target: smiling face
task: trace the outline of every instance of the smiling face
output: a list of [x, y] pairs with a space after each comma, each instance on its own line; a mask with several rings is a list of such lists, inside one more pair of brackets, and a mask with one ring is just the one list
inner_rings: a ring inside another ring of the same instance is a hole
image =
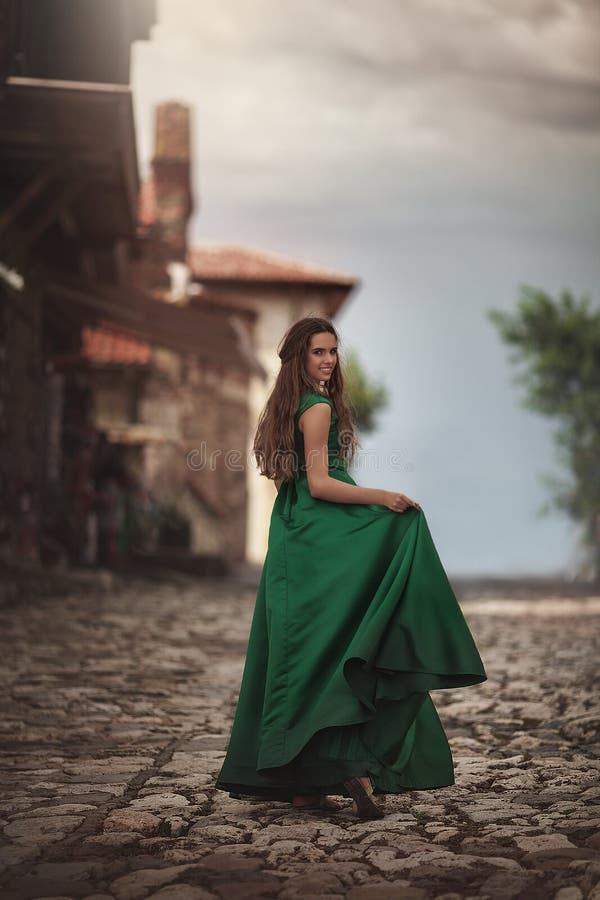
[[305, 365], [308, 375], [318, 382], [322, 381], [329, 382], [337, 362], [337, 340], [334, 334], [327, 332], [321, 332], [311, 335], [305, 359]]

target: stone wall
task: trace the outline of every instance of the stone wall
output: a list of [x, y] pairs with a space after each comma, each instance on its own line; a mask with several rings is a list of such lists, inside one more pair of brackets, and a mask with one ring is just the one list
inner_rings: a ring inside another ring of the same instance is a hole
[[[247, 487], [245, 451], [249, 424], [246, 377], [234, 371], [204, 365], [198, 360], [167, 351], [154, 349], [152, 363], [136, 371], [114, 371], [97, 369], [95, 373], [96, 419], [97, 427], [108, 432], [112, 443], [140, 444], [142, 455], [141, 476], [145, 485], [160, 503], [173, 505], [189, 521], [191, 529], [191, 551], [203, 554], [218, 554], [230, 561], [243, 561], [245, 553]], [[133, 393], [125, 393], [128, 385]]]

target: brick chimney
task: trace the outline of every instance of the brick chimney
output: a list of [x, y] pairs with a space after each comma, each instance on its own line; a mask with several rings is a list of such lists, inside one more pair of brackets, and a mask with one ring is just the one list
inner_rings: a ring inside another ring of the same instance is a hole
[[152, 161], [152, 176], [154, 185], [155, 223], [155, 235], [163, 244], [169, 261], [185, 261], [187, 252], [187, 228], [193, 205], [191, 190], [190, 112], [189, 106], [174, 102], [167, 102], [157, 106], [155, 122], [155, 149]]
[[156, 296], [171, 302], [186, 302], [183, 267], [187, 267], [187, 228], [194, 205], [191, 189], [190, 107], [177, 102], [164, 102], [155, 109], [155, 123], [154, 153], [151, 164], [151, 174], [141, 187], [139, 204], [138, 233], [142, 243], [136, 278], [139, 284], [151, 289]]

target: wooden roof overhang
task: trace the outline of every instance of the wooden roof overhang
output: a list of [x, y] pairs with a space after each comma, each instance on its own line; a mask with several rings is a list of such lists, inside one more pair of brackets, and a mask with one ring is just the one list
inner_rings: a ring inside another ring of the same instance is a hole
[[[280, 299], [283, 291], [290, 298], [306, 299], [307, 292], [312, 290], [319, 295], [324, 305], [326, 314], [332, 318], [336, 316], [347, 301], [352, 289], [347, 287], [306, 281], [300, 283], [289, 280], [265, 280], [193, 278], [193, 282], [200, 285], [203, 290], [199, 293], [200, 303], [206, 300], [215, 304], [238, 304], [240, 308], [255, 308], [251, 301], [245, 306], [245, 296], [259, 291], [262, 299], [267, 302], [271, 299]], [[192, 292], [192, 299], [196, 298]]]
[[132, 238], [135, 234], [139, 183], [131, 91], [125, 86], [12, 77], [7, 79], [0, 92], [0, 236], [12, 225], [18, 226], [28, 246], [39, 240], [58, 219], [62, 222], [66, 236], [76, 235], [83, 244], [100, 244], [120, 238]]

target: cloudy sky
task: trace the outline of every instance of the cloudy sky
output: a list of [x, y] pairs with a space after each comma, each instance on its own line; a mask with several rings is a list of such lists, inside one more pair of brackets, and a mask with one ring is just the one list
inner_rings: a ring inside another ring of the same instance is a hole
[[158, 102], [173, 99], [192, 104], [197, 210], [192, 223], [192, 240], [238, 242], [287, 254], [358, 276], [362, 284], [337, 319], [342, 345], [356, 349], [369, 376], [386, 384], [392, 397], [375, 434], [363, 437], [363, 450], [378, 453], [379, 462], [355, 473], [358, 483], [403, 491], [421, 501], [443, 562], [452, 574], [570, 573], [578, 560], [575, 528], [560, 516], [541, 518], [536, 514], [546, 496], [541, 473], [560, 474], [552, 442], [553, 423], [523, 409], [507, 354], [486, 316], [487, 308], [514, 308], [521, 284], [533, 284], [556, 295], [563, 287], [600, 301], [600, 7], [595, 0], [298, 0], [159, 0], [159, 20], [150, 41], [135, 44], [132, 71], [141, 169], [147, 171], [152, 148], [152, 108]]

